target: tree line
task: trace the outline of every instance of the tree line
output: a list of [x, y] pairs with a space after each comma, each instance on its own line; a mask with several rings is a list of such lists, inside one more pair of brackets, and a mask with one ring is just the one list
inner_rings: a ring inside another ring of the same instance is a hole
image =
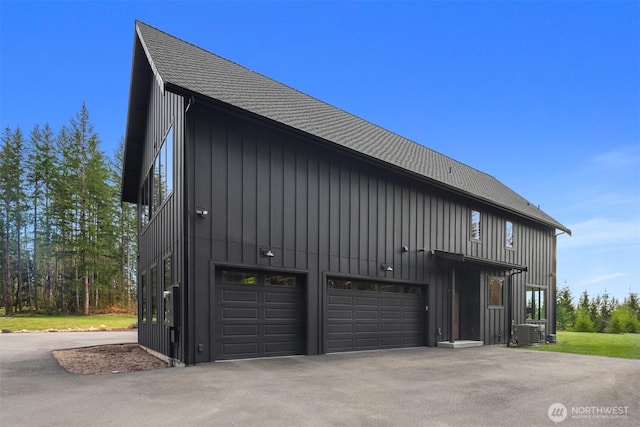
[[135, 311], [135, 285], [136, 221], [135, 206], [120, 202], [121, 168], [124, 148], [123, 141], [112, 158], [101, 151], [99, 137], [90, 121], [88, 108], [82, 103], [81, 110], [56, 132], [48, 125], [35, 125], [27, 136], [18, 128], [5, 128], [0, 151], [0, 248], [2, 292], [0, 306], [5, 308], [6, 315], [22, 312], [71, 313], [84, 314], [115, 309]]
[[590, 298], [586, 290], [582, 293], [576, 306], [573, 302], [573, 297], [567, 285], [558, 290], [556, 309], [557, 329], [582, 332], [627, 333], [640, 333], [640, 302], [637, 294], [632, 292], [621, 303], [615, 298], [610, 298], [606, 291], [601, 295]]

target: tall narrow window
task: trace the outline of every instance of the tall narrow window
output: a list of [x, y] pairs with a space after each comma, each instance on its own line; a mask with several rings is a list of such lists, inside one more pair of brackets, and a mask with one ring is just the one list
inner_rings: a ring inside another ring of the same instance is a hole
[[172, 269], [171, 256], [170, 256], [166, 258], [165, 259], [163, 263], [163, 269], [164, 289], [165, 291], [169, 291], [173, 282], [172, 273]]
[[141, 312], [141, 322], [146, 324], [147, 320], [147, 293], [146, 274], [142, 272], [140, 280], [140, 290]]
[[[163, 273], [164, 291], [166, 292], [170, 292], [173, 281], [172, 274], [172, 260], [171, 256], [169, 256], [163, 260]], [[163, 322], [166, 323], [169, 317], [169, 311], [171, 308], [166, 305], [167, 301], [164, 297], [164, 293], [163, 294], [163, 305], [164, 311]]]
[[164, 163], [165, 167], [165, 183], [166, 197], [173, 192], [174, 185], [173, 180], [174, 173], [173, 172], [173, 148], [174, 144], [173, 139], [173, 127], [171, 127], [168, 132], [164, 142], [164, 155], [165, 159]]
[[490, 307], [503, 307], [503, 291], [504, 279], [500, 278], [490, 278], [489, 282], [488, 305]]
[[156, 156], [151, 174], [153, 177], [153, 211], [156, 212], [172, 192], [174, 187], [173, 178], [173, 128], [171, 127], [164, 139]]
[[164, 168], [161, 162], [161, 157], [162, 156], [158, 155], [155, 160], [153, 168], [153, 185], [152, 183], [153, 191], [153, 213], [157, 212], [161, 204], [164, 199], [163, 197], [164, 191], [162, 181], [162, 176], [164, 173]]
[[144, 228], [148, 222], [150, 217], [150, 201], [149, 184], [148, 175], [144, 180], [140, 192], [139, 211], [139, 215], [140, 229]]
[[481, 212], [474, 210], [472, 210], [471, 215], [471, 231], [470, 236], [471, 240], [477, 241], [481, 240]]
[[157, 290], [158, 286], [157, 273], [157, 266], [154, 266], [151, 270], [151, 281], [150, 285], [151, 289], [151, 319], [152, 323], [157, 323]]
[[513, 223], [509, 221], [506, 221], [505, 226], [505, 246], [510, 249], [513, 248], [513, 244], [514, 240], [513, 235]]

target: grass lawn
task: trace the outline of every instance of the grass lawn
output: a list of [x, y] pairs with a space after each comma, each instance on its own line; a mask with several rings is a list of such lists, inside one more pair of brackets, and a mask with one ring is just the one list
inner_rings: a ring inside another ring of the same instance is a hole
[[92, 328], [101, 329], [101, 325], [105, 326], [107, 330], [116, 329], [126, 329], [132, 324], [137, 322], [137, 317], [129, 315], [115, 314], [88, 316], [54, 315], [30, 315], [17, 315], [13, 317], [0, 317], [0, 330], [21, 331], [19, 330], [39, 331], [43, 331], [51, 329], [60, 330], [76, 329], [85, 330]]
[[537, 346], [527, 348], [532, 350], [603, 356], [632, 359], [640, 359], [640, 334], [615, 334], [595, 333], [573, 332], [563, 332], [561, 331], [557, 333], [557, 344], [544, 344]]

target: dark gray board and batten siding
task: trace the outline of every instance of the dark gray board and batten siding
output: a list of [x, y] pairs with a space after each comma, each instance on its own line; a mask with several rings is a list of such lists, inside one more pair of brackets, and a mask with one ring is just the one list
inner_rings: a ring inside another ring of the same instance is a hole
[[[170, 126], [174, 128], [173, 134], [174, 138], [174, 188], [173, 192], [152, 216], [146, 226], [139, 230], [138, 250], [139, 254], [138, 274], [147, 273], [147, 294], [139, 297], [147, 299], [147, 322], [143, 323], [139, 320], [139, 343], [167, 355], [170, 351], [168, 330], [163, 323], [163, 297], [162, 292], [164, 288], [163, 261], [166, 257], [171, 256], [173, 283], [182, 285], [185, 281], [184, 274], [184, 236], [183, 224], [184, 218], [183, 205], [184, 172], [183, 141], [184, 115], [184, 97], [168, 92], [162, 93], [152, 76], [149, 82], [150, 88], [144, 149], [142, 157], [142, 180], [153, 165], [156, 155]], [[150, 283], [151, 270], [155, 265], [158, 269], [158, 289], [156, 293], [157, 321], [152, 323], [150, 312], [152, 304], [151, 299], [152, 295]], [[177, 347], [179, 352], [184, 351], [184, 344]], [[183, 356], [180, 352], [175, 356], [183, 361]], [[139, 313], [143, 301], [139, 300]]]
[[[194, 218], [189, 228], [191, 259], [190, 263], [192, 320], [194, 324], [193, 349], [202, 344], [203, 351], [196, 353], [193, 362], [211, 360], [213, 341], [211, 320], [214, 297], [212, 291], [215, 268], [219, 266], [240, 266], [258, 269], [265, 268], [306, 273], [306, 282], [307, 354], [324, 353], [323, 326], [327, 274], [409, 282], [425, 286], [429, 305], [426, 344], [433, 346], [439, 339], [448, 339], [449, 274], [428, 251], [433, 249], [466, 254], [494, 261], [530, 266], [530, 271], [514, 276], [515, 314], [523, 310], [525, 283], [553, 286], [551, 274], [555, 255], [553, 230], [444, 191], [428, 184], [379, 167], [341, 152], [323, 147], [299, 134], [275, 128], [267, 122], [245, 119], [197, 101], [188, 113], [186, 166], [189, 192], [189, 212], [201, 207], [209, 211], [208, 218]], [[506, 311], [486, 308], [488, 276], [506, 277], [505, 271], [479, 268], [481, 339], [490, 344], [496, 335], [506, 336], [508, 319]], [[482, 211], [482, 241], [474, 242], [469, 239], [469, 220], [471, 208]], [[505, 219], [514, 222], [514, 248], [506, 249], [504, 242]], [[261, 258], [259, 250], [269, 246], [275, 254], [274, 258]], [[381, 272], [380, 263], [392, 264], [394, 272]], [[409, 252], [401, 252], [401, 246], [409, 246]]]
[[[494, 178], [347, 113], [137, 21], [123, 178], [123, 200], [135, 203], [142, 179], [152, 166], [156, 150], [172, 120], [174, 124], [174, 192], [144, 229], [139, 230], [139, 273], [149, 274], [154, 265], [159, 266], [159, 282], [163, 283], [161, 263], [171, 253], [175, 283], [180, 284], [183, 301], [180, 342], [176, 358], [190, 364], [215, 358], [215, 276], [223, 267], [292, 272], [304, 278], [305, 354], [326, 352], [327, 281], [330, 276], [397, 282], [423, 287], [429, 309], [425, 318], [427, 346], [449, 338], [452, 269], [458, 278], [456, 288], [465, 299], [465, 317], [477, 319], [462, 332], [488, 343], [507, 338], [511, 311], [516, 323], [525, 322], [525, 286], [529, 284], [548, 287], [548, 328], [554, 328], [556, 229], [570, 231]], [[162, 292], [157, 292], [158, 322], [140, 324], [140, 343], [165, 354], [169, 352], [168, 332], [161, 322]], [[475, 263], [457, 263], [430, 255], [432, 249], [529, 269], [510, 279], [510, 269]], [[506, 305], [501, 308], [488, 307], [488, 282], [492, 276], [504, 277]], [[478, 242], [469, 240], [470, 214], [473, 209], [482, 212], [482, 239]], [[514, 247], [508, 250], [504, 245], [506, 219], [514, 223]], [[276, 256], [270, 259], [259, 256], [260, 247], [271, 247]], [[381, 263], [392, 265], [393, 272], [380, 271]], [[208, 211], [210, 215], [196, 216], [197, 207]], [[150, 299], [150, 288], [141, 298]]]

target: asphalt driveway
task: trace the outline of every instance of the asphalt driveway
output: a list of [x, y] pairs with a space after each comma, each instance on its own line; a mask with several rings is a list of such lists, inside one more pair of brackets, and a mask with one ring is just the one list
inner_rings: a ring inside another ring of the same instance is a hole
[[191, 367], [111, 375], [82, 375], [66, 373], [51, 355], [51, 350], [100, 344], [135, 342], [136, 332], [0, 334], [0, 426], [127, 426], [131, 425], [226, 426], [455, 426], [478, 425], [492, 426], [559, 425], [640, 426], [640, 361], [539, 352], [491, 346], [463, 349], [422, 348], [201, 364]]

